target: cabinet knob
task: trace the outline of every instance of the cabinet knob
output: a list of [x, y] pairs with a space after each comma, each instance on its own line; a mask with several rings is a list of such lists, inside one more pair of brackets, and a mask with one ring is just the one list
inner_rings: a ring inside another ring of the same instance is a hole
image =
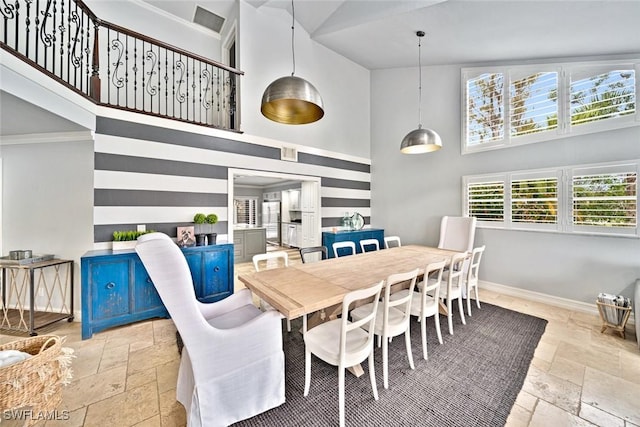
[[217, 266], [213, 268], [214, 272], [218, 272], [220, 271], [220, 267], [218, 266]]
[[114, 289], [115, 287], [116, 286], [114, 282], [111, 282], [107, 283], [105, 287], [110, 290]]

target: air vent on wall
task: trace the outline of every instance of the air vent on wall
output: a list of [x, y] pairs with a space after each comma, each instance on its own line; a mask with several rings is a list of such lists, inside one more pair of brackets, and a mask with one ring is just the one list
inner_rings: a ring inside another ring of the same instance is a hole
[[281, 160], [298, 162], [297, 154], [297, 150], [295, 148], [291, 147], [281, 147]]
[[195, 23], [205, 27], [219, 34], [224, 24], [225, 20], [224, 18], [201, 7], [196, 5], [196, 9], [193, 21]]

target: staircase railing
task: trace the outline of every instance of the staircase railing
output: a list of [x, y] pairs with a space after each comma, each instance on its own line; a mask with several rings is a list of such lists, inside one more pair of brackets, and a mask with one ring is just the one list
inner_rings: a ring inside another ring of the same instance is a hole
[[236, 89], [241, 71], [100, 19], [80, 0], [0, 0], [0, 20], [1, 47], [69, 88], [101, 105], [234, 131], [238, 130]]

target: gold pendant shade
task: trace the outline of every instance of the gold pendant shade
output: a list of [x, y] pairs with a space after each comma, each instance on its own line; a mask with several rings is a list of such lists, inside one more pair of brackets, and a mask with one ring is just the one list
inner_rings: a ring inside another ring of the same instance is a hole
[[320, 119], [324, 116], [324, 111], [322, 98], [316, 88], [310, 83], [303, 79], [292, 75], [280, 78], [272, 82], [266, 89], [262, 97], [261, 110], [262, 114], [269, 119], [279, 123], [288, 124], [306, 124], [314, 122]]

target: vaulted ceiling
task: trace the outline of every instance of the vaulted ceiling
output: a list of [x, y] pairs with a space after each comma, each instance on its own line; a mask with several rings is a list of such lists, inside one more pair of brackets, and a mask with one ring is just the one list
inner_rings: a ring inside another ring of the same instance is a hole
[[[294, 0], [296, 21], [310, 34], [313, 40], [369, 69], [378, 69], [417, 66], [417, 30], [425, 30], [426, 36], [422, 43], [422, 65], [453, 64], [477, 64], [481, 63], [626, 54], [638, 54], [640, 50], [640, 0], [581, 0], [577, 1], [557, 0], [505, 0], [495, 1], [473, 0]], [[35, 124], [49, 124], [50, 129], [44, 127], [37, 132], [57, 132], [60, 125], [50, 113], [2, 93], [0, 97], [0, 109], [2, 116], [0, 135], [19, 134], [14, 118], [30, 117], [31, 130]], [[230, 16], [237, 0], [144, 0], [149, 4], [192, 23], [197, 5], [225, 18]], [[241, 0], [256, 8], [279, 8], [291, 12], [291, 0]]]
[[[640, 52], [640, 0], [577, 0], [502, 0], [496, 1], [474, 0], [294, 0], [296, 22], [310, 34], [313, 40], [369, 69], [417, 66], [417, 29], [427, 33], [422, 48], [424, 65], [474, 63], [633, 53]], [[191, 22], [197, 5], [226, 18], [233, 8], [234, 0], [145, 0], [150, 4]], [[281, 8], [291, 13], [291, 0], [243, 0], [257, 8]]]

